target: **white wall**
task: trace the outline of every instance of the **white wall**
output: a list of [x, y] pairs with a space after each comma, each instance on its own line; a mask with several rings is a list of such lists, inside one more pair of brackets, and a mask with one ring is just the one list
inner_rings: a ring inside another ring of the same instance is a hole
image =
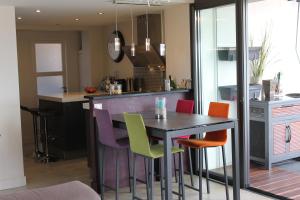
[[[274, 78], [275, 74], [280, 71], [283, 73], [282, 82], [283, 92], [287, 93], [294, 92], [300, 92], [300, 81], [299, 77], [300, 71], [300, 63], [298, 62], [295, 50], [296, 23], [297, 15], [297, 2], [282, 0], [267, 0], [251, 3], [249, 5], [249, 35], [254, 41], [254, 46], [260, 46], [262, 38], [266, 29], [269, 31], [269, 37], [271, 44], [271, 50], [269, 58], [269, 63], [266, 68], [263, 79], [270, 79]], [[299, 45], [299, 54], [300, 52], [300, 43]]]
[[190, 27], [189, 18], [190, 20], [189, 4], [183, 4], [181, 5], [171, 6], [166, 8], [165, 13], [165, 21], [166, 55], [166, 69], [167, 77], [170, 75], [176, 79], [178, 84], [183, 79], [191, 79], [191, 62], [190, 39]]
[[104, 46], [103, 33], [103, 27], [92, 27], [85, 30], [81, 32], [82, 38], [82, 49], [79, 53], [80, 71], [80, 88], [83, 89], [87, 86], [92, 86], [97, 87], [102, 79], [106, 76], [105, 69], [105, 56], [106, 54]]
[[1, 5], [0, 10], [0, 76], [0, 90], [2, 94], [0, 101], [1, 112], [0, 113], [0, 161], [0, 190], [26, 185], [26, 180], [24, 174], [23, 162], [21, 130], [20, 110], [19, 91], [18, 66], [17, 55], [16, 35], [15, 16], [15, 11], [14, 7], [2, 7]]

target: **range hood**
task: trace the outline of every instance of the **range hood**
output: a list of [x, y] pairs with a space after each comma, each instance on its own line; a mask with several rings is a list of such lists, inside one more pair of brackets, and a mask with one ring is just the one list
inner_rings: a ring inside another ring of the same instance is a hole
[[146, 15], [138, 16], [137, 19], [137, 33], [138, 43], [136, 47], [136, 51], [135, 56], [131, 56], [131, 46], [125, 46], [123, 50], [135, 68], [136, 67], [146, 67], [150, 66], [152, 67], [161, 66], [165, 66], [165, 57], [160, 56], [159, 53], [159, 46], [161, 39], [161, 19], [159, 14], [149, 14], [149, 37], [151, 40], [151, 44], [150, 51], [146, 51], [145, 49], [146, 27]]

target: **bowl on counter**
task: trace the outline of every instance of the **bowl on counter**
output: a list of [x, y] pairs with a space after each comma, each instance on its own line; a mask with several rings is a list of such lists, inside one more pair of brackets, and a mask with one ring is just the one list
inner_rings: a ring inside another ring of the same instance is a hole
[[89, 87], [85, 87], [85, 89], [84, 89], [86, 93], [87, 93], [91, 94], [96, 92], [98, 90], [94, 87], [87, 86]]

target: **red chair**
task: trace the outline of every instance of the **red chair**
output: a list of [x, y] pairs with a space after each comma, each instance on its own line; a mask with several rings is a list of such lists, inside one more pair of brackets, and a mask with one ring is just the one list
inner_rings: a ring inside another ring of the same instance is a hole
[[[177, 101], [176, 110], [176, 112], [181, 113], [183, 113], [192, 114], [194, 109], [194, 100], [183, 100], [181, 99]], [[190, 169], [190, 173], [191, 185], [194, 186], [193, 173], [193, 169], [191, 157], [191, 148], [188, 148], [189, 163]], [[174, 172], [176, 181], [177, 183], [177, 173], [178, 169], [176, 167], [175, 155], [174, 158], [174, 168], [175, 172]], [[189, 136], [183, 136], [176, 138], [172, 140], [173, 145], [174, 147], [174, 140], [180, 139], [185, 140], [183, 139], [188, 139], [191, 137]], [[161, 138], [153, 137], [152, 139], [158, 140], [162, 140]]]

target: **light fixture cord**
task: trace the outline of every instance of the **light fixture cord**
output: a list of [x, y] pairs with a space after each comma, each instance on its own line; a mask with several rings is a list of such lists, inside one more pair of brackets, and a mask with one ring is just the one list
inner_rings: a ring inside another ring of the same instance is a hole
[[132, 44], [134, 40], [134, 30], [133, 25], [134, 27], [133, 20], [133, 15], [132, 6], [130, 9], [131, 18], [132, 32]]
[[[147, 39], [148, 37], [148, 28], [149, 30], [148, 23], [148, 8], [147, 6], [146, 13], [146, 29], [147, 33], [146, 31], [147, 35]], [[149, 1], [148, 2], [149, 4]]]
[[298, 40], [299, 26], [299, 18], [300, 6], [300, 2], [298, 2], [298, 8], [297, 15], [297, 19], [296, 34], [296, 42], [295, 47], [296, 53], [298, 60], [299, 64], [300, 62], [300, 57], [298, 51]]
[[163, 10], [161, 10], [161, 40], [162, 42], [160, 43], [164, 43], [164, 24], [163, 19], [164, 15], [163, 14]]
[[116, 3], [115, 12], [116, 26], [116, 33], [118, 37], [118, 7]]

